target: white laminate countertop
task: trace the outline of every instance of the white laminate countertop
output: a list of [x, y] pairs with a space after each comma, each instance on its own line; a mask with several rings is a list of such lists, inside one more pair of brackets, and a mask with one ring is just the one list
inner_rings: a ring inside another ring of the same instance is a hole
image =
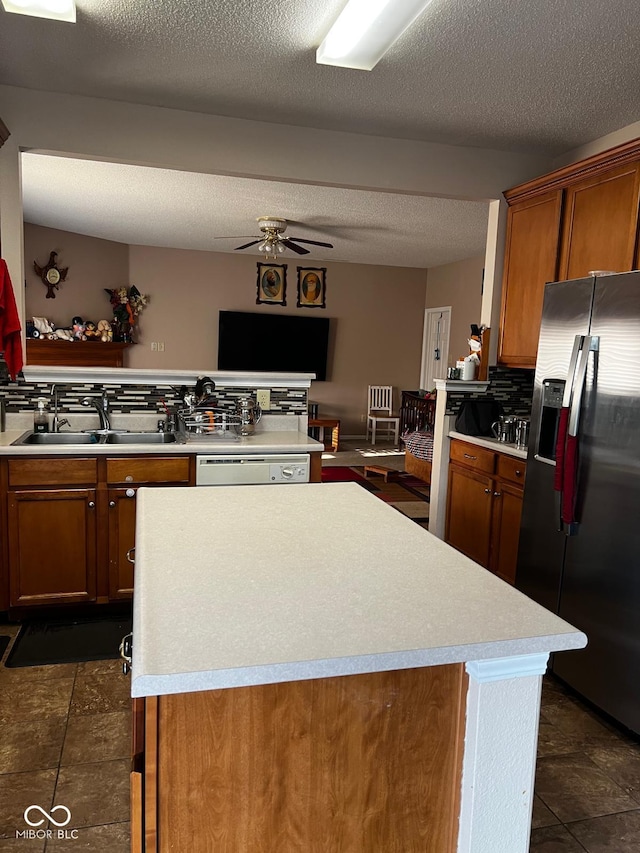
[[11, 430], [0, 433], [0, 456], [44, 456], [143, 455], [217, 454], [238, 453], [245, 455], [254, 455], [268, 453], [299, 453], [320, 452], [324, 450], [323, 444], [298, 431], [268, 430], [257, 432], [252, 436], [233, 438], [213, 438], [163, 444], [75, 444], [53, 445], [15, 445], [11, 443], [23, 436], [25, 429]]
[[[325, 445], [308, 436], [306, 429], [306, 420], [297, 416], [264, 414], [253, 436], [244, 437], [192, 436], [184, 444], [180, 441], [163, 444], [92, 444], [12, 445], [14, 441], [33, 431], [33, 415], [29, 413], [7, 414], [6, 432], [0, 432], [0, 456], [46, 456], [137, 455], [214, 454], [240, 454], [249, 456], [270, 453], [305, 453], [322, 452]], [[112, 428], [128, 431], [155, 432], [159, 418], [158, 414], [150, 413], [131, 414], [111, 413]], [[73, 412], [69, 414], [71, 426], [62, 427], [61, 434], [98, 428], [98, 419], [96, 413], [88, 414]]]
[[132, 696], [144, 696], [242, 686], [505, 657], [584, 647], [585, 636], [354, 483], [333, 483], [148, 489], [138, 490], [137, 509]]
[[513, 444], [506, 443], [490, 437], [471, 436], [455, 431], [449, 431], [449, 438], [461, 440], [473, 444], [484, 447], [522, 459], [527, 460], [527, 450], [518, 448]]

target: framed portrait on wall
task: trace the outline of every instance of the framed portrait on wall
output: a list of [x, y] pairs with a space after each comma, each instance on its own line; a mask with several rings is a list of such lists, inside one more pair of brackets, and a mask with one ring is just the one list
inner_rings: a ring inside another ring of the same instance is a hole
[[297, 307], [326, 308], [326, 268], [311, 268], [297, 267]]
[[257, 293], [256, 304], [273, 304], [286, 305], [286, 275], [287, 265], [257, 263]]

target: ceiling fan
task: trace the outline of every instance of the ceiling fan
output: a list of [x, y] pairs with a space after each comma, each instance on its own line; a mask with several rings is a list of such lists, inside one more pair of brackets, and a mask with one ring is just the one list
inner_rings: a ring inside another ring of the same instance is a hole
[[242, 250], [258, 244], [258, 250], [265, 253], [266, 257], [272, 256], [274, 257], [288, 249], [300, 255], [309, 254], [309, 250], [296, 244], [301, 243], [329, 248], [333, 248], [332, 244], [325, 242], [282, 236], [287, 228], [287, 221], [281, 218], [269, 216], [262, 216], [257, 219], [259, 228], [263, 236], [248, 243], [235, 247], [234, 251]]

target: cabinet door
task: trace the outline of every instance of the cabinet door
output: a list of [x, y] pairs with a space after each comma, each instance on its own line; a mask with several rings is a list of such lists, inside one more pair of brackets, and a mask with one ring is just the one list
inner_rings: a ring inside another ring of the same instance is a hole
[[515, 581], [523, 499], [523, 490], [506, 482], [497, 480], [495, 484], [493, 499], [493, 507], [490, 570], [512, 585]]
[[567, 188], [560, 272], [561, 279], [572, 279], [586, 276], [590, 270], [611, 270], [621, 272], [633, 269], [638, 221], [638, 211], [640, 187], [640, 163], [631, 163], [583, 180]]
[[108, 489], [109, 511], [108, 510], [109, 525], [109, 599], [122, 599], [131, 598], [133, 594], [134, 572], [134, 566], [127, 556], [128, 552], [133, 548], [135, 543], [136, 489], [132, 488]]
[[489, 565], [492, 494], [493, 482], [491, 478], [455, 465], [449, 465], [449, 474], [447, 521], [445, 538], [448, 543], [485, 567]]
[[29, 490], [8, 492], [8, 538], [10, 565], [10, 606], [74, 603], [92, 601], [96, 599], [96, 490], [88, 488], [58, 490]]
[[545, 282], [556, 281], [559, 250], [562, 189], [514, 204], [509, 208], [507, 228], [498, 360], [502, 364], [517, 367], [535, 367]]

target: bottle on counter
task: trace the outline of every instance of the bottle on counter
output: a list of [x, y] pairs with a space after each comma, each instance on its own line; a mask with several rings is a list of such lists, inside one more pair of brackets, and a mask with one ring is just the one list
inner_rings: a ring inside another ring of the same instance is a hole
[[49, 431], [49, 419], [47, 411], [47, 401], [43, 399], [37, 401], [37, 405], [34, 414], [34, 433], [44, 433]]

